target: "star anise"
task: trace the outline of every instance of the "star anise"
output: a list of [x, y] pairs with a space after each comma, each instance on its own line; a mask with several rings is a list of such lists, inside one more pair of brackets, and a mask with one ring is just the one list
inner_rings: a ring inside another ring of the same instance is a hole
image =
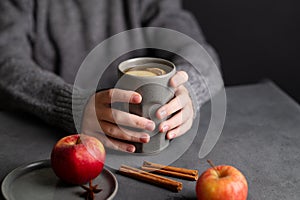
[[94, 200], [95, 196], [95, 193], [98, 193], [102, 191], [102, 189], [98, 189], [98, 187], [97, 189], [98, 185], [94, 185], [93, 187], [92, 182], [92, 180], [90, 180], [89, 183], [89, 187], [85, 186], [86, 185], [81, 185], [81, 189], [82, 188], [86, 191], [82, 194], [83, 198], [84, 196], [86, 200]]

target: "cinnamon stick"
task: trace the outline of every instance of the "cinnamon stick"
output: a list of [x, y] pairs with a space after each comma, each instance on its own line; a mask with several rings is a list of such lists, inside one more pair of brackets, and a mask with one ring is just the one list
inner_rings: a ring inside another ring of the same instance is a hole
[[166, 166], [159, 164], [153, 163], [146, 161], [144, 161], [143, 166], [144, 167], [150, 167], [156, 169], [170, 171], [179, 173], [184, 174], [190, 175], [194, 176], [198, 178], [198, 170], [189, 169], [176, 167], [172, 166]]
[[119, 173], [120, 173], [129, 177], [130, 177], [143, 181], [162, 187], [170, 190], [176, 192], [178, 192], [182, 190], [182, 183], [174, 180], [170, 179], [157, 175], [151, 173], [135, 168], [124, 165], [122, 165], [119, 169]]
[[159, 169], [151, 167], [143, 166], [140, 168], [145, 171], [159, 174], [163, 175], [170, 176], [178, 178], [183, 179], [194, 181], [196, 181], [198, 179], [198, 175], [194, 175], [182, 173], [173, 171], [169, 171], [164, 169]]

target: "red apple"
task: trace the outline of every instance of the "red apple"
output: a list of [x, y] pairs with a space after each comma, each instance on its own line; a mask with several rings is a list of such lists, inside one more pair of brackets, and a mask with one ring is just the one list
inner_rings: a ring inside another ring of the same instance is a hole
[[83, 184], [97, 177], [101, 172], [103, 168], [105, 160], [106, 155], [104, 147], [100, 141], [94, 137], [82, 134], [77, 134], [64, 137], [57, 142], [54, 147], [51, 154], [51, 164], [52, 168], [56, 175], [64, 181], [73, 184]]
[[197, 198], [199, 200], [246, 200], [248, 192], [248, 187], [246, 179], [242, 173], [237, 169], [231, 166], [223, 165], [214, 167], [208, 169], [202, 173], [197, 182], [196, 188]]

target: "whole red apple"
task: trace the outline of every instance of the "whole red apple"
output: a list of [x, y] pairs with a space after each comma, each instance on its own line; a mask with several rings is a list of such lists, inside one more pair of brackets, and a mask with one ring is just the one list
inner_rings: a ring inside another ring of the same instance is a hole
[[199, 200], [246, 200], [248, 192], [248, 187], [246, 179], [242, 173], [237, 169], [231, 166], [223, 165], [214, 167], [208, 169], [202, 173], [197, 182], [196, 188], [197, 198]]
[[104, 147], [100, 141], [94, 137], [82, 134], [77, 134], [64, 137], [57, 142], [54, 147], [51, 154], [51, 164], [52, 168], [56, 175], [64, 181], [73, 184], [83, 184], [97, 177], [101, 172], [103, 168], [105, 161], [106, 154]]

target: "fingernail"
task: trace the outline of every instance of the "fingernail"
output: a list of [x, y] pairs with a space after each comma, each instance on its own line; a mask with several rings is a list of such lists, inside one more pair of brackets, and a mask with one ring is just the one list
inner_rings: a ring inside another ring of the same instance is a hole
[[137, 103], [141, 101], [141, 99], [139, 95], [134, 95], [132, 99], [132, 101]]
[[148, 134], [144, 134], [140, 137], [140, 141], [144, 143], [148, 143], [150, 139], [149, 135]]
[[177, 86], [179, 81], [177, 77], [174, 77], [172, 81], [173, 82], [172, 86], [175, 87]]
[[135, 151], [135, 147], [131, 146], [128, 146], [126, 150], [129, 152], [133, 153]]
[[176, 137], [176, 134], [174, 133], [169, 133], [168, 136], [169, 139], [172, 139]]
[[154, 122], [149, 122], [147, 123], [145, 128], [147, 129], [145, 130], [153, 131], [155, 129], [155, 125]]
[[166, 117], [167, 113], [166, 110], [161, 110], [160, 113], [160, 118], [162, 118]]
[[164, 125], [161, 130], [161, 132], [167, 132], [169, 128], [169, 126], [168, 125]]

